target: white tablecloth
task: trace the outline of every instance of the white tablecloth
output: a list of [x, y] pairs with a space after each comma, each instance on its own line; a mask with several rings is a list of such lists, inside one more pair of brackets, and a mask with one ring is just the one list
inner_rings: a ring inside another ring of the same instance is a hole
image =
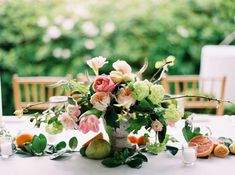
[[[229, 156], [223, 159], [212, 156], [208, 159], [198, 159], [193, 167], [187, 167], [182, 164], [181, 157], [181, 152], [174, 156], [167, 152], [165, 152], [158, 155], [159, 156], [148, 155], [149, 162], [143, 164], [143, 167], [139, 169], [133, 169], [126, 166], [121, 166], [117, 168], [107, 168], [103, 166], [99, 160], [92, 160], [81, 157], [79, 153], [75, 153], [67, 156], [59, 160], [50, 160], [48, 156], [38, 157], [29, 157], [22, 155], [13, 155], [8, 159], [0, 160], [0, 175], [76, 175], [82, 175], [86, 174], [93, 175], [101, 174], [104, 175], [108, 174], [117, 175], [125, 174], [129, 175], [155, 175], [159, 174], [164, 175], [175, 175], [173, 174], [182, 175], [203, 175], [207, 174], [220, 175], [224, 173], [231, 174], [234, 170], [235, 156]], [[210, 127], [215, 137], [224, 136], [235, 139], [235, 116], [225, 116], [221, 117], [211, 116], [202, 116], [198, 117], [195, 117], [194, 125], [206, 126]], [[14, 134], [20, 131], [29, 131], [40, 132], [43, 130], [32, 130], [32, 126], [23, 120], [19, 122], [14, 119], [6, 118], [5, 127]], [[80, 145], [86, 140], [88, 140], [92, 134], [88, 135], [83, 135], [77, 131], [74, 131], [65, 133], [60, 136], [69, 140], [70, 136], [78, 135]], [[184, 122], [182, 121], [176, 124], [175, 128], [169, 128], [169, 133], [177, 137], [182, 143], [183, 137], [181, 131]]]

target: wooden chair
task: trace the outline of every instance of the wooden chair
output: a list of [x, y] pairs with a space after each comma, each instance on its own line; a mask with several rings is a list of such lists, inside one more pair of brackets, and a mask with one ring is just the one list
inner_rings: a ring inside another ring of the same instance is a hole
[[[61, 94], [61, 87], [55, 87], [55, 88], [47, 86], [53, 84], [61, 80], [70, 80], [73, 78], [69, 75], [65, 77], [19, 77], [15, 74], [13, 77], [13, 92], [14, 98], [15, 110], [20, 109], [23, 107], [25, 107], [30, 104], [35, 104], [43, 102], [48, 102], [50, 97], [53, 96], [65, 95], [69, 95], [68, 92], [62, 92]], [[41, 110], [43, 110], [48, 109], [49, 105], [48, 103], [44, 103], [46, 104], [42, 104], [31, 107], [30, 109]]]
[[[162, 84], [164, 87], [167, 93], [180, 95], [184, 94], [187, 95], [202, 95], [210, 97], [217, 98], [221, 100], [224, 100], [226, 77], [201, 77], [197, 75], [184, 76], [178, 75], [176, 76], [167, 76], [162, 79]], [[222, 102], [219, 106], [217, 102], [211, 101], [205, 100], [207, 99], [192, 97], [194, 98], [185, 98], [184, 103], [184, 108], [187, 109], [194, 109], [207, 108], [211, 109], [215, 108], [216, 110], [216, 115], [223, 115], [224, 111], [224, 107]], [[216, 83], [220, 85], [220, 89], [215, 89], [214, 86]], [[217, 96], [215, 96], [215, 91], [217, 91]]]

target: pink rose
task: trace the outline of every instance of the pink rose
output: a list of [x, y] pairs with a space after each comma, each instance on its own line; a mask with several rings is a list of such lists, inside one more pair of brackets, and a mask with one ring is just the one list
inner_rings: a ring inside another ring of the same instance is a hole
[[110, 103], [110, 98], [109, 93], [101, 92], [96, 92], [96, 93], [92, 95], [90, 101], [92, 105], [93, 103], [93, 107], [100, 111], [105, 111], [108, 106]]
[[100, 121], [98, 119], [95, 115], [92, 115], [84, 117], [80, 120], [79, 127], [78, 125], [79, 130], [83, 132], [85, 134], [89, 132], [89, 131], [98, 132], [99, 130], [99, 125]]
[[160, 121], [156, 120], [154, 121], [153, 121], [151, 125], [152, 125], [152, 129], [155, 131], [162, 131], [163, 127], [162, 123]]
[[62, 124], [65, 129], [72, 129], [76, 128], [76, 124], [74, 120], [74, 118], [72, 118], [69, 114], [65, 112], [66, 113], [62, 113], [58, 118], [58, 119]]
[[92, 68], [96, 75], [99, 75], [99, 68], [103, 67], [105, 65], [103, 64], [109, 63], [105, 60], [107, 59], [101, 56], [98, 57], [96, 57], [91, 59], [87, 61], [87, 65], [88, 64], [90, 68]]
[[99, 76], [95, 79], [93, 87], [95, 92], [112, 92], [114, 89], [116, 85], [112, 80], [110, 77], [106, 76]]

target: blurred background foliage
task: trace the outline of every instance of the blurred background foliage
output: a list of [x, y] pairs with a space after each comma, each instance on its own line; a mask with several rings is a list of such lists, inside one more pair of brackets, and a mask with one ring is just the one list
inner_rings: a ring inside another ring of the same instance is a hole
[[[111, 63], [118, 59], [124, 59], [128, 61], [134, 70], [138, 70], [144, 62], [144, 58], [148, 58], [150, 65], [145, 75], [149, 76], [154, 73], [154, 63], [158, 60], [164, 59], [169, 55], [174, 55], [177, 59], [175, 66], [170, 70], [170, 74], [198, 74], [200, 65], [200, 53], [202, 46], [210, 44], [218, 44], [230, 33], [234, 30], [234, 21], [235, 11], [234, 0], [131, 0], [101, 0], [36, 0], [0, 0], [0, 70], [2, 79], [3, 99], [3, 111], [5, 115], [11, 115], [14, 110], [13, 104], [12, 81], [12, 75], [16, 73], [20, 76], [55, 76], [71, 74], [75, 77], [77, 73], [82, 72], [87, 68], [85, 61], [92, 57], [101, 55], [108, 58]], [[111, 70], [111, 64], [102, 69], [105, 72]]]

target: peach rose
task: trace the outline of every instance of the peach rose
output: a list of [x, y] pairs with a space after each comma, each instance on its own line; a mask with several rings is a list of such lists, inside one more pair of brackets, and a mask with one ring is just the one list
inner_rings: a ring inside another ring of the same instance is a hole
[[110, 98], [109, 93], [101, 92], [96, 92], [96, 93], [92, 95], [90, 101], [94, 108], [95, 108], [100, 111], [105, 111], [108, 106], [110, 103]]
[[98, 76], [95, 80], [93, 86], [95, 92], [112, 92], [114, 89], [116, 85], [112, 80], [110, 77], [106, 76]]
[[134, 105], [136, 101], [132, 96], [132, 94], [131, 96], [132, 92], [130, 88], [126, 87], [122, 88], [119, 91], [119, 93], [117, 97], [118, 106], [122, 106], [127, 109], [131, 108], [129, 107], [133, 105]]

